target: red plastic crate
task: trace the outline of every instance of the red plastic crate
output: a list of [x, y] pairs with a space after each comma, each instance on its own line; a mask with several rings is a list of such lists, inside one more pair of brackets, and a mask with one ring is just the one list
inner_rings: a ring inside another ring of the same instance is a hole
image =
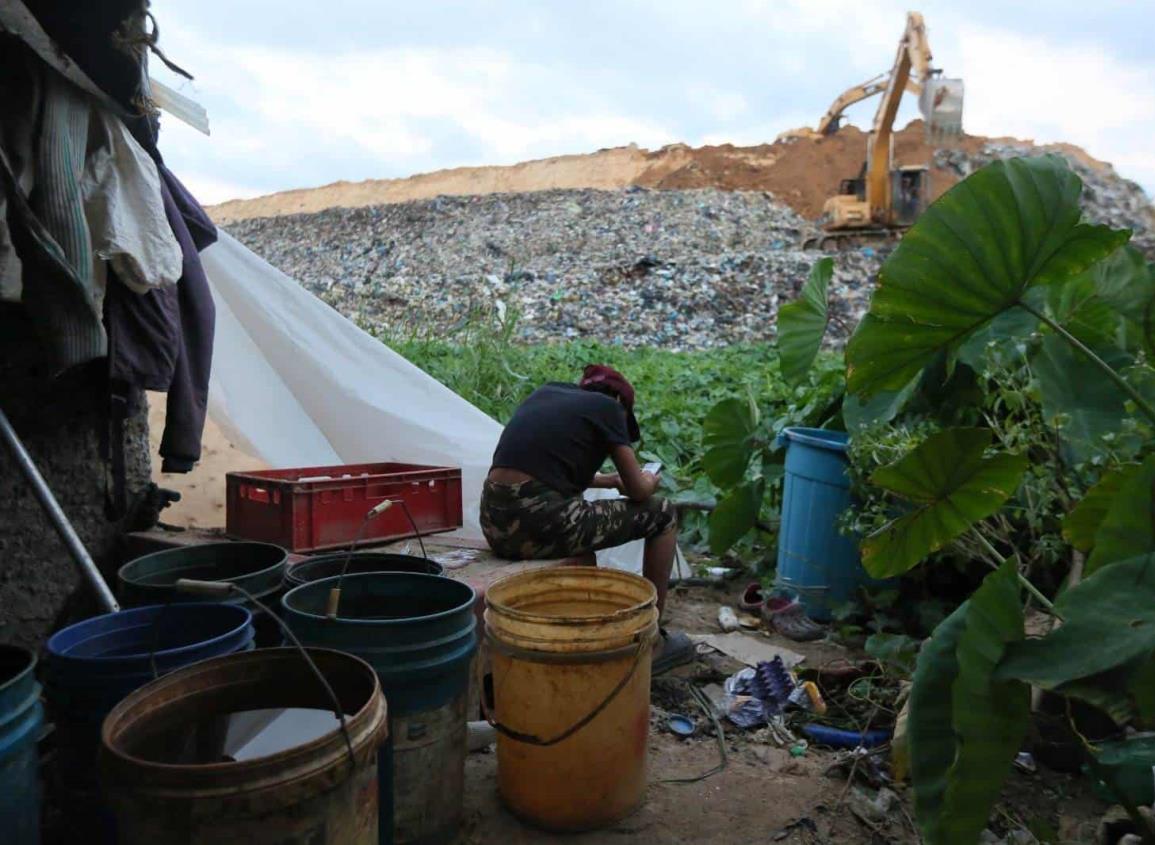
[[[461, 469], [392, 463], [374, 463], [227, 473], [226, 531], [231, 537], [277, 544], [292, 552], [307, 552], [348, 547], [356, 538], [368, 511], [386, 499], [404, 502], [421, 535], [451, 531], [462, 526]], [[375, 544], [414, 536], [414, 530], [402, 506], [395, 505], [365, 525], [360, 545]]]

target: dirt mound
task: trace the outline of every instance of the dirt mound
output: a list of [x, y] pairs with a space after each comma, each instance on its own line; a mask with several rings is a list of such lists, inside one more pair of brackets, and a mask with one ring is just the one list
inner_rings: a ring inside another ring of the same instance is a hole
[[[662, 189], [680, 189], [714, 187], [726, 190], [756, 190], [769, 191], [804, 217], [813, 219], [819, 215], [827, 198], [837, 192], [840, 181], [858, 174], [865, 160], [867, 135], [852, 125], [831, 136], [814, 138], [796, 137], [780, 140], [772, 144], [744, 148], [726, 145], [694, 149], [686, 164], [663, 174], [655, 167], [639, 175], [635, 184]], [[926, 143], [921, 121], [915, 121], [895, 136], [895, 162], [899, 165], [931, 164], [935, 147]], [[936, 170], [932, 176], [932, 192], [935, 197], [957, 182], [958, 176], [949, 170]], [[969, 153], [976, 153], [988, 139], [966, 135], [957, 144]]]
[[[758, 146], [738, 147], [730, 144], [693, 148], [678, 143], [651, 152], [632, 146], [601, 150], [587, 155], [568, 155], [505, 166], [456, 168], [400, 179], [339, 182], [317, 188], [292, 190], [247, 200], [228, 201], [208, 209], [218, 222], [312, 212], [338, 207], [349, 208], [433, 198], [440, 195], [469, 195], [529, 192], [554, 189], [619, 189], [633, 185], [668, 190], [706, 188], [771, 192], [806, 218], [817, 218], [826, 199], [837, 191], [840, 180], [857, 175], [865, 159], [867, 134], [850, 125], [827, 137], [789, 137]], [[932, 166], [935, 148], [926, 142], [921, 121], [914, 121], [895, 135], [895, 164]], [[973, 156], [989, 141], [1004, 141], [1030, 145], [1030, 142], [965, 135], [951, 146]], [[932, 168], [932, 194], [936, 197], [960, 179], [955, 170]], [[1071, 144], [1047, 147], [1081, 161], [1096, 170], [1109, 167]]]

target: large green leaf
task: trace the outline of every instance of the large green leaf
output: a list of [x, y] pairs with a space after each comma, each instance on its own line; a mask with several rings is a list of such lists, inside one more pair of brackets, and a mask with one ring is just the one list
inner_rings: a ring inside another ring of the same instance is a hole
[[889, 577], [909, 570], [932, 552], [942, 548], [976, 523], [996, 512], [1015, 491], [1027, 466], [1027, 458], [1004, 453], [985, 458], [984, 453], [991, 443], [992, 433], [986, 429], [960, 428], [946, 430], [933, 435], [897, 462], [879, 469], [872, 475], [871, 482], [915, 504], [914, 510], [897, 518], [863, 540], [861, 546], [864, 567], [875, 577]]
[[[1115, 383], [1104, 376], [1101, 370], [1083, 353], [1075, 349], [1061, 337], [1051, 334], [1044, 338], [1031, 362], [1040, 389], [1044, 415], [1049, 423], [1055, 424], [1061, 421], [1060, 434], [1075, 462], [1083, 462], [1102, 452], [1104, 435], [1119, 431], [1125, 414], [1125, 396]], [[1100, 351], [1100, 356], [1115, 366], [1125, 366], [1127, 362], [1110, 353]]]
[[703, 444], [705, 451], [702, 460], [703, 467], [712, 482], [723, 488], [728, 488], [742, 482], [754, 451], [758, 419], [757, 407], [751, 402], [732, 398], [721, 401], [710, 410], [703, 423]]
[[1096, 484], [1089, 489], [1082, 500], [1068, 513], [1063, 522], [1062, 530], [1063, 536], [1073, 547], [1082, 552], [1089, 552], [1093, 547], [1097, 533], [1107, 513], [1123, 484], [1139, 471], [1139, 464], [1128, 464], [1116, 468], [1103, 475]]
[[847, 345], [848, 391], [869, 396], [881, 390], [901, 388], [941, 351], [953, 356], [962, 342], [994, 318], [1017, 305], [1030, 286], [1064, 281], [1086, 269], [1124, 244], [1130, 233], [1079, 223], [1081, 181], [1058, 155], [995, 161], [956, 185], [923, 213], [882, 268], [870, 310]]
[[814, 264], [798, 299], [780, 307], [778, 314], [778, 339], [777, 343], [783, 377], [788, 383], [799, 384], [805, 381], [820, 347], [828, 322], [827, 290], [833, 271], [833, 258], [825, 257]]
[[1128, 319], [1137, 320], [1145, 313], [1155, 295], [1155, 280], [1143, 255], [1137, 248], [1127, 246], [1092, 267], [1086, 275], [1092, 280], [1097, 296]]
[[1101, 674], [1150, 653], [1155, 647], [1155, 557], [1145, 556], [1105, 566], [1062, 594], [1056, 602], [1055, 609], [1064, 621], [1062, 625], [1045, 637], [1017, 643], [1008, 650], [996, 673], [999, 678], [1021, 680], [1049, 690], [1059, 689], [1063, 684]]
[[712, 553], [719, 555], [724, 553], [753, 528], [758, 518], [764, 493], [764, 479], [758, 479], [735, 487], [724, 499], [720, 500], [708, 519], [710, 548]]
[[1135, 735], [1122, 740], [1101, 743], [1096, 748], [1099, 763], [1108, 766], [1141, 766], [1146, 768], [1155, 766], [1155, 734], [1148, 733]]
[[938, 626], [919, 652], [909, 700], [908, 735], [912, 781], [917, 816], [929, 840], [930, 828], [936, 828], [944, 805], [950, 769], [956, 758], [956, 739], [953, 726], [954, 701], [952, 691], [959, 669], [956, 649], [965, 629], [968, 600]]
[[1152, 454], [1133, 472], [1124, 479], [1103, 518], [1095, 537], [1094, 546], [1085, 566], [1084, 574], [1092, 573], [1112, 562], [1140, 556], [1155, 560], [1155, 454]]
[[1024, 638], [1023, 614], [1016, 569], [1018, 560], [1012, 558], [991, 574], [969, 600], [965, 628], [957, 647], [959, 673], [952, 687], [952, 722], [957, 740], [957, 753], [949, 771], [942, 810], [935, 823], [928, 827], [928, 844], [975, 842], [987, 824], [990, 812], [1028, 728], [1030, 699], [1028, 686], [1016, 680], [996, 680], [991, 675], [1008, 645]]
[[915, 378], [905, 387], [897, 391], [881, 391], [864, 401], [860, 396], [845, 395], [842, 409], [843, 417], [847, 431], [857, 433], [877, 425], [888, 423], [903, 409], [919, 385], [919, 379]]

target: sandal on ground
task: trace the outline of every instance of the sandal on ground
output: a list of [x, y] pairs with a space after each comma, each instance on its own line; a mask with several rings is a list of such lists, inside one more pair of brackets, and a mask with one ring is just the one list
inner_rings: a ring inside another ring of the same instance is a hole
[[765, 601], [765, 597], [762, 592], [762, 585], [756, 582], [752, 582], [746, 586], [738, 602], [738, 606], [743, 610], [748, 612], [757, 613], [760, 611]]
[[782, 597], [772, 597], [767, 599], [763, 607], [763, 616], [773, 629], [787, 638], [797, 642], [806, 642], [821, 639], [827, 634], [825, 628], [807, 617], [802, 605], [795, 600]]
[[694, 644], [684, 632], [668, 632], [663, 629], [660, 633], [660, 638], [654, 652], [652, 667], [652, 675], [659, 675], [676, 667], [693, 661], [696, 656], [696, 650]]

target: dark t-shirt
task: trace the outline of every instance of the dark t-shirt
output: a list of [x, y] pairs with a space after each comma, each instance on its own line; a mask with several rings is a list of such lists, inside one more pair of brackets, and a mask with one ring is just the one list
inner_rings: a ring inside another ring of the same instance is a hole
[[587, 488], [614, 446], [630, 444], [625, 407], [607, 395], [584, 390], [573, 384], [549, 383], [533, 392], [517, 409], [502, 434], [493, 458], [493, 466], [517, 470], [532, 476], [542, 483], [567, 496], [579, 494]]

